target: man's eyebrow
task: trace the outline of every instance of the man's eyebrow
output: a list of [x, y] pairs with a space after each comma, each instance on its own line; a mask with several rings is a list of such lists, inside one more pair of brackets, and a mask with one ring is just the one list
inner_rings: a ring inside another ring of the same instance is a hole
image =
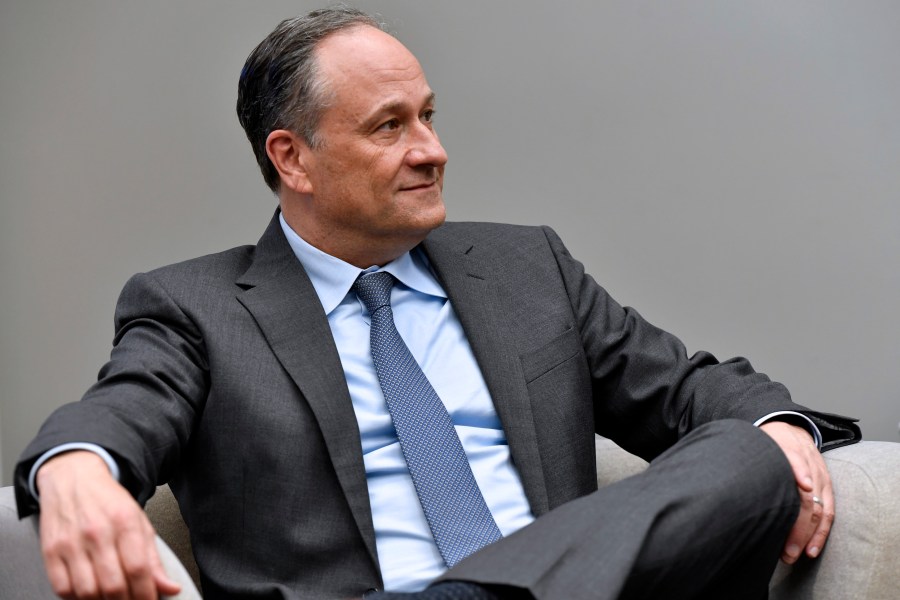
[[[365, 120], [366, 124], [378, 119], [385, 114], [400, 112], [407, 107], [407, 103], [402, 100], [392, 100], [394, 101], [389, 101], [379, 106], [374, 110], [370, 114]], [[422, 103], [423, 106], [433, 105], [436, 100], [436, 94], [432, 90], [425, 98]]]

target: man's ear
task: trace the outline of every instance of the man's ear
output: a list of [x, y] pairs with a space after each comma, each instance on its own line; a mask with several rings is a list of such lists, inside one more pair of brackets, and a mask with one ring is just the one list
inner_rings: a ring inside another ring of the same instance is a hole
[[296, 134], [287, 130], [279, 129], [271, 132], [268, 136], [266, 142], [267, 155], [280, 175], [281, 185], [301, 194], [312, 194], [313, 190], [308, 173], [310, 158], [310, 149], [304, 140]]

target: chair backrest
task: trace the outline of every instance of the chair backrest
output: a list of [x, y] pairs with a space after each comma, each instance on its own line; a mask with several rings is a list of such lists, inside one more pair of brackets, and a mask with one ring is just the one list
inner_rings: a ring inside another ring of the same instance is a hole
[[155, 495], [146, 503], [145, 510], [159, 537], [163, 539], [176, 555], [190, 575], [198, 589], [200, 589], [199, 569], [193, 555], [189, 533], [176, 500], [170, 489], [167, 485], [158, 486]]

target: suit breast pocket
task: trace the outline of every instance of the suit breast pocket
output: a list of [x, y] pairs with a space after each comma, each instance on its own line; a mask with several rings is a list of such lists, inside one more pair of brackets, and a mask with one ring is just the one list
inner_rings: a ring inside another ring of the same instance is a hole
[[580, 338], [574, 328], [570, 328], [546, 344], [536, 349], [520, 355], [520, 359], [526, 384], [530, 384], [568, 361], [584, 356]]
[[519, 356], [521, 363], [551, 506], [555, 506], [570, 499], [596, 489], [596, 476], [594, 452], [594, 417], [591, 379], [580, 336], [575, 328], [570, 328], [541, 347]]

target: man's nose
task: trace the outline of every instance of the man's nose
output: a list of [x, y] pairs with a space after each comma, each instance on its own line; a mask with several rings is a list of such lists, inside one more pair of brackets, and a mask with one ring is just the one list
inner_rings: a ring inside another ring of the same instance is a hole
[[428, 165], [436, 167], [442, 167], [446, 164], [448, 157], [446, 152], [441, 144], [437, 135], [433, 128], [422, 123], [414, 130], [407, 158], [411, 166], [415, 166]]

